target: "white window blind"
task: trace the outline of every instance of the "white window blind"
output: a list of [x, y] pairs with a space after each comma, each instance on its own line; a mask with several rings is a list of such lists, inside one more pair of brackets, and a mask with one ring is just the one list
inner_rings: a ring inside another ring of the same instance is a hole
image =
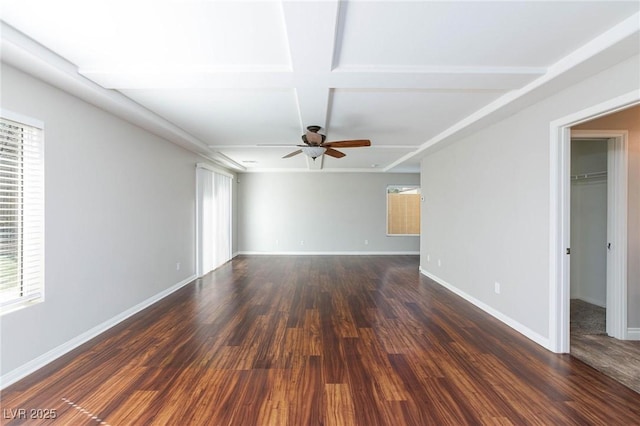
[[42, 129], [0, 117], [0, 315], [40, 300], [44, 299], [44, 167]]

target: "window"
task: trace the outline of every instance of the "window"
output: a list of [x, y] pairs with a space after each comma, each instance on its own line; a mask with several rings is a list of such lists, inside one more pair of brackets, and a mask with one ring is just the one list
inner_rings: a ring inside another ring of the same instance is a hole
[[387, 187], [387, 235], [420, 235], [420, 210], [421, 192], [419, 186], [411, 185], [392, 185]]
[[[42, 300], [44, 296], [44, 177], [42, 135], [42, 124], [2, 111], [0, 119], [0, 315]], [[34, 125], [24, 124], [28, 122]]]

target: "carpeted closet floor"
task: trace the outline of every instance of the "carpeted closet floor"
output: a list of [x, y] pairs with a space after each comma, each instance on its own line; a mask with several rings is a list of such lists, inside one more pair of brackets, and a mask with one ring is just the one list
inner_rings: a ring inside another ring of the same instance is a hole
[[570, 350], [571, 354], [585, 363], [617, 380], [640, 394], [640, 341], [622, 341], [606, 336], [606, 309], [577, 299], [572, 299], [570, 307]]

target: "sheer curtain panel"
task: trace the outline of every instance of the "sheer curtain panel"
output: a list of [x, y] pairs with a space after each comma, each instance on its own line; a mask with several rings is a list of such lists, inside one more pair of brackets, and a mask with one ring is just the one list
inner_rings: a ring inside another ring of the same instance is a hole
[[197, 273], [199, 277], [204, 275], [231, 259], [232, 250], [231, 229], [232, 225], [231, 220], [232, 199], [231, 194], [231, 176], [217, 172], [206, 166], [199, 164], [196, 170], [197, 190], [197, 240], [198, 244], [197, 257]]

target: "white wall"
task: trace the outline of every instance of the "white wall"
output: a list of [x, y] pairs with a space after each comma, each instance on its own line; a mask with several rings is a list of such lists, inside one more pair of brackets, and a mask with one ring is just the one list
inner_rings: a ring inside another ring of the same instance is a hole
[[[46, 245], [45, 302], [1, 317], [0, 372], [5, 379], [14, 375], [34, 360], [70, 342], [93, 328], [101, 325], [140, 303], [193, 276], [195, 260], [195, 164], [202, 158], [8, 66], [2, 65], [2, 108], [43, 121], [45, 125], [45, 207]], [[176, 270], [176, 262], [181, 263], [181, 270]]]
[[[549, 313], [550, 145], [550, 124], [553, 120], [640, 88], [640, 59], [636, 56], [536, 103], [505, 119], [426, 156], [422, 162], [421, 184], [425, 200], [422, 218], [421, 267], [427, 273], [450, 285], [486, 308], [497, 313], [531, 338], [549, 347]], [[501, 294], [494, 293], [495, 282], [501, 283]]]
[[419, 184], [419, 174], [353, 173], [248, 173], [238, 175], [238, 248], [240, 252], [276, 253], [323, 252], [417, 253], [419, 249], [419, 236], [386, 236], [386, 186], [392, 184]]

